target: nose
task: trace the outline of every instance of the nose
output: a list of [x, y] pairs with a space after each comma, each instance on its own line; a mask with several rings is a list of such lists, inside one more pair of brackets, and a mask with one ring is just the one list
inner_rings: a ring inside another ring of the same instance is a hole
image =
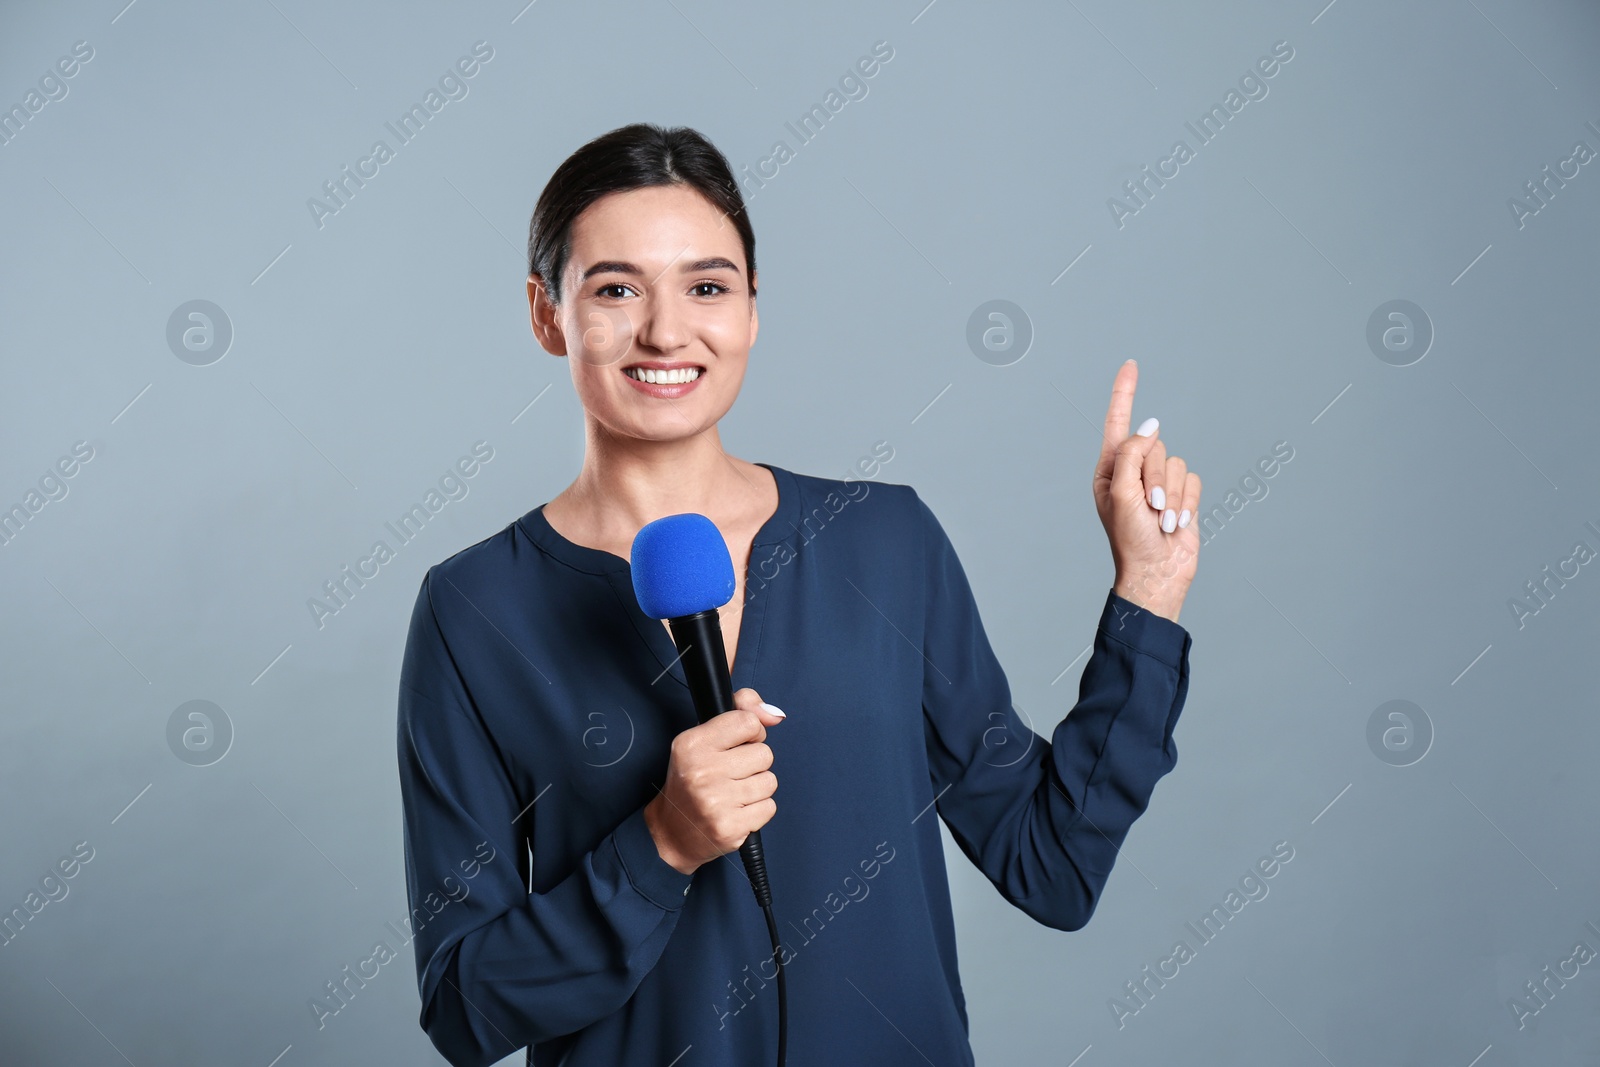
[[671, 295], [652, 294], [645, 302], [643, 319], [638, 328], [636, 338], [642, 345], [664, 352], [670, 352], [683, 347], [690, 339], [684, 315]]

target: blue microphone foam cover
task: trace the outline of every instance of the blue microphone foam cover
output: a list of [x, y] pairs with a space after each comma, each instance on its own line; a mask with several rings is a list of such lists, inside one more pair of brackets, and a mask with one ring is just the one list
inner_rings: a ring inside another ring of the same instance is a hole
[[641, 527], [632, 543], [630, 564], [636, 600], [646, 616], [666, 620], [720, 608], [733, 597], [736, 585], [731, 558], [721, 533], [709, 518], [696, 512], [665, 516]]

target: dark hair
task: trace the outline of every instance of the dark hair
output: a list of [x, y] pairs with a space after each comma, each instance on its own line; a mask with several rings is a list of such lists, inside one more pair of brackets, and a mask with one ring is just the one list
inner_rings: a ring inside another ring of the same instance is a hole
[[592, 203], [609, 193], [651, 186], [689, 185], [732, 220], [742, 239], [747, 269], [753, 279], [755, 269], [754, 236], [741, 194], [725, 157], [700, 132], [688, 127], [665, 128], [649, 123], [633, 123], [602, 134], [577, 149], [558, 167], [541, 192], [530, 221], [528, 245], [529, 272], [544, 278], [552, 304], [561, 303], [560, 280], [571, 252], [570, 233], [573, 222]]

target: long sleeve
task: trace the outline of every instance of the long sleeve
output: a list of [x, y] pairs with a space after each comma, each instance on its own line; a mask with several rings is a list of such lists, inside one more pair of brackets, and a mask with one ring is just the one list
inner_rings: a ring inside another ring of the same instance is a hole
[[[542, 893], [527, 892], [527, 846], [518, 821], [536, 797], [520, 795], [433, 609], [431, 568], [413, 610], [400, 678], [397, 743], [403, 809], [407, 892], [414, 919], [413, 943], [422, 1008], [419, 1022], [440, 1052], [455, 1067], [490, 1065], [521, 1047], [579, 1030], [621, 1008], [659, 959], [682, 911], [691, 878], [661, 860], [639, 808], [595, 844], [565, 878]], [[480, 689], [494, 680], [472, 679]]]
[[1111, 590], [1103, 607], [1076, 704], [1045, 741], [1023, 723], [1012, 705], [1009, 684], [987, 640], [966, 575], [944, 530], [919, 496], [925, 543], [927, 598], [923, 700], [928, 756], [938, 808], [955, 841], [1007, 900], [1045, 926], [1074, 931], [1087, 924], [1133, 820], [1145, 811], [1156, 782], [1176, 765], [1177, 751], [1171, 734], [1187, 694], [1190, 635], [1181, 625], [1137, 607]]

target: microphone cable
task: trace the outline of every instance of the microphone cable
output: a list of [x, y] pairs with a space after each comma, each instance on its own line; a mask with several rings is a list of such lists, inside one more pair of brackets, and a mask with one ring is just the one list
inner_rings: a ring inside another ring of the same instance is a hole
[[785, 1067], [786, 1059], [787, 1016], [785, 971], [783, 965], [780, 941], [771, 905], [766, 904], [763, 909], [773, 948], [773, 955], [777, 970], [778, 1029], [777, 1062], [778, 1067]]
[[785, 973], [780, 940], [773, 911], [771, 893], [758, 829], [748, 836], [740, 851], [756, 899], [763, 911], [772, 946], [772, 954], [776, 969], [778, 1018], [777, 1067], [786, 1067], [787, 1003]]

